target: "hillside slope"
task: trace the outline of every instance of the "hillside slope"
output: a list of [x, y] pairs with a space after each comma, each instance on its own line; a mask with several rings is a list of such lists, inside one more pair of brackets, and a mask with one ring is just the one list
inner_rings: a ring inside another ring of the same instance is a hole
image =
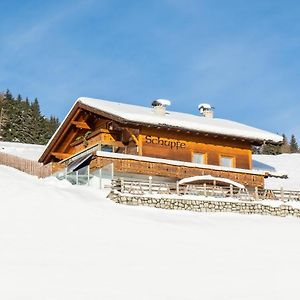
[[13, 142], [4, 142], [0, 141], [0, 152], [2, 152], [10, 154], [24, 158], [37, 161], [46, 147], [44, 145], [28, 144]]
[[275, 170], [275, 171], [284, 173], [288, 175], [288, 179], [273, 178], [269, 178], [265, 180], [265, 184], [266, 188], [276, 189], [280, 189], [282, 186], [286, 190], [300, 190], [300, 156], [299, 152], [294, 154], [269, 155], [253, 155], [254, 161], [262, 163], [266, 167], [267, 167], [271, 170]]
[[298, 276], [300, 265], [300, 240], [299, 236], [300, 224], [299, 219], [261, 216], [252, 216], [229, 214], [215, 214], [160, 210], [154, 208], [121, 206], [110, 201], [98, 190], [90, 188], [72, 186], [67, 183], [53, 179], [40, 180], [7, 167], [0, 166], [0, 246], [0, 299], [179, 299], [298, 299]]

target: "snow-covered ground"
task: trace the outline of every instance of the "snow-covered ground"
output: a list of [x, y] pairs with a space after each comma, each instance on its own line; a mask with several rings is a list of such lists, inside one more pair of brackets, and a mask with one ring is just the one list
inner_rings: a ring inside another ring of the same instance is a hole
[[[293, 217], [282, 218], [265, 216], [216, 213], [214, 214], [164, 210], [146, 207], [134, 207], [118, 205], [107, 199], [105, 193], [90, 187], [73, 186], [67, 182], [52, 178], [38, 179], [8, 167], [0, 165], [0, 299], [144, 299], [231, 299], [273, 299], [298, 299], [298, 275], [300, 267], [300, 220]], [[255, 159], [290, 172], [292, 184], [297, 184], [300, 156], [296, 155], [255, 157]], [[6, 151], [15, 155], [24, 156], [21, 149], [28, 151], [27, 145], [12, 145], [11, 150], [6, 144]], [[37, 154], [39, 149], [30, 145], [30, 149]]]
[[280, 189], [282, 186], [286, 190], [300, 190], [300, 154], [299, 153], [295, 154], [291, 154], [271, 155], [253, 155], [253, 159], [254, 161], [262, 163], [266, 169], [273, 170], [280, 173], [284, 173], [288, 175], [288, 179], [273, 178], [269, 178], [265, 180], [265, 184], [266, 188], [276, 189]]
[[300, 267], [300, 220], [292, 217], [285, 218], [249, 215], [195, 213], [191, 212], [162, 210], [146, 207], [133, 207], [118, 205], [105, 198], [104, 194], [97, 189], [72, 186], [68, 183], [51, 178], [41, 180], [7, 167], [0, 166], [0, 299], [175, 299], [273, 299], [298, 299], [298, 275]]
[[7, 153], [21, 157], [32, 160], [38, 160], [45, 148], [45, 146], [43, 145], [27, 144], [11, 142], [1, 142], [0, 140], [0, 152], [4, 152]]

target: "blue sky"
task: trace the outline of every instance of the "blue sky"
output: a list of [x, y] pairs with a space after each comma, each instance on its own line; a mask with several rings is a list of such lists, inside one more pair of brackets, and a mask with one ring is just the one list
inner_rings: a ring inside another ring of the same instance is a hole
[[217, 117], [227, 118], [275, 132], [295, 133], [300, 139], [300, 35], [300, 1], [236, 0], [219, 1], [213, 0], [162, 0], [158, 1], [126, 0], [74, 0], [70, 1], [2, 0], [0, 4], [1, 15], [0, 28], [0, 90], [10, 89], [12, 93], [39, 99], [42, 111], [46, 115], [54, 114], [62, 119], [77, 98], [83, 96], [115, 100], [133, 104], [150, 105], [151, 101], [158, 98], [170, 99], [173, 103], [170, 109], [197, 114], [197, 105], [203, 101], [215, 105]]

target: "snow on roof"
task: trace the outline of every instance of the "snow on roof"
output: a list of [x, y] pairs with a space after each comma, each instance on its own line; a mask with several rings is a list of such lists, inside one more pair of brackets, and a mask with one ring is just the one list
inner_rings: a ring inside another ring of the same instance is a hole
[[152, 103], [152, 105], [159, 105], [163, 106], [167, 107], [165, 106], [169, 106], [171, 105], [171, 101], [166, 99], [156, 99], [158, 100], [154, 100]]
[[267, 141], [275, 143], [279, 143], [282, 141], [282, 137], [276, 134], [249, 126], [236, 122], [228, 120], [216, 118], [206, 118], [196, 115], [184, 113], [169, 111], [164, 115], [158, 115], [154, 113], [153, 108], [103, 100], [90, 98], [81, 97], [76, 101], [90, 107], [107, 113], [130, 122], [166, 127], [172, 127], [184, 129], [192, 131], [196, 131], [208, 133], [217, 134], [259, 141]]
[[198, 109], [204, 108], [205, 109], [212, 109], [211, 105], [207, 103], [202, 103], [198, 105]]
[[6, 153], [9, 154], [27, 159], [37, 161], [41, 154], [45, 149], [45, 145], [29, 144], [14, 142], [6, 142], [0, 141], [0, 152]]

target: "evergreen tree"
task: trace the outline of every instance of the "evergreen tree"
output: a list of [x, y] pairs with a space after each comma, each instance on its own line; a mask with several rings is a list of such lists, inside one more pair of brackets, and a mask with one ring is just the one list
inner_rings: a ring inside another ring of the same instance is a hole
[[40, 112], [40, 108], [39, 103], [37, 98], [35, 98], [33, 103], [31, 104], [31, 108], [33, 112], [33, 114], [35, 117], [39, 117], [41, 113]]
[[41, 114], [39, 103], [37, 98], [31, 103], [27, 97], [24, 101], [20, 94], [15, 99], [8, 89], [0, 99], [0, 114], [2, 109], [2, 119], [0, 127], [0, 139], [7, 141], [14, 141], [26, 143], [46, 144], [57, 128], [59, 124], [58, 119], [52, 116], [49, 119]]
[[294, 134], [292, 134], [290, 144], [290, 151], [291, 153], [295, 153], [299, 152], [299, 149], [298, 144], [296, 140], [296, 136], [295, 138]]
[[281, 147], [281, 152], [284, 153], [289, 153], [291, 152], [290, 145], [288, 141], [288, 139], [287, 139], [285, 134], [282, 134], [283, 139], [283, 143]]
[[3, 135], [4, 127], [7, 121], [7, 116], [5, 108], [6, 108], [5, 103], [6, 105], [6, 100], [4, 94], [0, 94], [0, 140], [3, 140]]
[[273, 155], [277, 155], [282, 153], [281, 150], [281, 146], [277, 145], [270, 144], [268, 143], [269, 144], [264, 144], [262, 147], [261, 154]]
[[4, 95], [5, 99], [9, 101], [14, 99], [13, 98], [13, 97], [10, 91], [8, 90], [10, 89], [7, 89]]
[[25, 102], [25, 108], [28, 109], [30, 108], [30, 103], [28, 97], [26, 97]]
[[19, 93], [16, 100], [20, 103], [22, 100], [22, 98], [20, 94]]

